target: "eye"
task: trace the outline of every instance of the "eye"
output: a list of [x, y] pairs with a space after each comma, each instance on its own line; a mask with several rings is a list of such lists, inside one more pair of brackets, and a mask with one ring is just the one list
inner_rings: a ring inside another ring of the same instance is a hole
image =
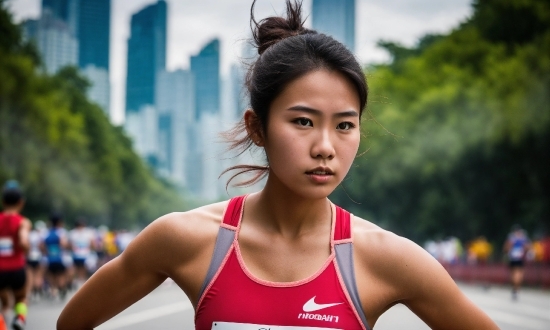
[[349, 130], [355, 127], [355, 125], [353, 123], [349, 122], [342, 122], [337, 125], [337, 129], [342, 130]]
[[294, 120], [293, 122], [300, 126], [301, 126], [308, 127], [306, 126], [312, 127], [313, 125], [312, 121], [311, 120], [307, 118], [302, 117]]

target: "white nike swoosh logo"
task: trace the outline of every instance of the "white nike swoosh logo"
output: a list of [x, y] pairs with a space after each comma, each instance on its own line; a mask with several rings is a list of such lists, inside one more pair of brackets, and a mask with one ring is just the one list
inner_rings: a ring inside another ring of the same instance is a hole
[[343, 303], [318, 304], [314, 301], [316, 297], [316, 296], [312, 298], [304, 304], [303, 309], [304, 312], [312, 312], [316, 311], [330, 307], [338, 305]]

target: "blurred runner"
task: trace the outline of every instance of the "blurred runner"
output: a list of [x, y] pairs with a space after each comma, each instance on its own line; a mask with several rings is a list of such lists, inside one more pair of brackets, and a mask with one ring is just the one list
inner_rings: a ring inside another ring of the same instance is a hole
[[519, 225], [514, 225], [504, 246], [504, 252], [508, 254], [509, 264], [511, 270], [512, 298], [515, 301], [518, 297], [518, 292], [521, 286], [523, 280], [525, 259], [531, 245], [526, 233]]
[[119, 254], [123, 252], [128, 246], [133, 239], [135, 235], [127, 230], [125, 229], [121, 229], [116, 235], [116, 244], [118, 248], [118, 252]]
[[29, 234], [29, 241], [30, 247], [27, 256], [27, 273], [28, 291], [31, 299], [38, 299], [42, 294], [44, 282], [44, 270], [43, 255], [41, 249], [41, 245], [44, 239], [47, 230], [45, 222], [39, 220], [35, 222], [34, 227]]
[[94, 248], [97, 258], [96, 270], [102, 266], [103, 264], [107, 262], [105, 249], [104, 238], [105, 235], [108, 230], [106, 226], [105, 225], [101, 225], [94, 231], [95, 239]]
[[484, 236], [480, 236], [470, 243], [468, 250], [468, 262], [472, 264], [478, 264], [485, 265], [492, 252], [493, 249], [491, 245]]
[[79, 218], [76, 223], [76, 227], [70, 231], [69, 238], [70, 246], [72, 253], [73, 262], [75, 270], [74, 278], [77, 289], [87, 280], [88, 276], [87, 261], [91, 256], [94, 246], [94, 232], [87, 227], [83, 218]]
[[47, 279], [50, 286], [50, 294], [54, 297], [58, 294], [61, 299], [64, 299], [67, 291], [67, 267], [63, 259], [64, 250], [68, 248], [67, 231], [63, 228], [62, 217], [59, 213], [54, 213], [50, 218], [51, 226], [47, 236], [44, 240], [43, 246], [46, 253], [48, 262], [47, 273]]
[[104, 263], [105, 263], [111, 260], [117, 256], [119, 252], [117, 244], [116, 234], [112, 231], [108, 230], [104, 233], [103, 238], [103, 243], [105, 255], [105, 259]]
[[8, 181], [4, 187], [2, 194], [2, 204], [3, 210], [0, 214], [0, 295], [2, 299], [2, 323], [6, 320], [10, 308], [9, 299], [13, 294], [15, 315], [12, 324], [13, 329], [18, 330], [23, 330], [25, 326], [27, 313], [26, 286], [25, 254], [29, 247], [29, 233], [31, 225], [29, 220], [25, 218], [20, 214], [25, 202], [23, 195], [16, 181]]

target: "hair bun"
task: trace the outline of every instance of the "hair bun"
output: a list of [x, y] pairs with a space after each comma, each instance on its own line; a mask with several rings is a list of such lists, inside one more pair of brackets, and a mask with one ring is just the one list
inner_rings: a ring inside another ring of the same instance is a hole
[[253, 33], [253, 38], [260, 55], [269, 47], [282, 40], [289, 37], [314, 32], [303, 27], [304, 21], [302, 21], [301, 13], [302, 9], [302, 2], [297, 0], [292, 1], [286, 0], [286, 18], [282, 17], [270, 17], [263, 19], [258, 23], [254, 18], [253, 11], [256, 0], [254, 0], [251, 9], [251, 26]]

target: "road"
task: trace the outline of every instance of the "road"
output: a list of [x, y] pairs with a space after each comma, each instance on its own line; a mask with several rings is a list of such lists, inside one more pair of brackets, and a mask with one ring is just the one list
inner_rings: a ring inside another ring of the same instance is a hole
[[[461, 290], [475, 303], [479, 306], [504, 330], [520, 329], [531, 330], [550, 330], [550, 291], [526, 289], [521, 292], [518, 301], [512, 302], [508, 287], [492, 287], [486, 290], [478, 286], [459, 284]], [[192, 306], [180, 289], [173, 284], [167, 282], [147, 296], [129, 308], [97, 328], [99, 330], [129, 330], [162, 329], [166, 330], [179, 329], [193, 329], [193, 311]], [[397, 305], [392, 308], [379, 319], [375, 326], [375, 330], [387, 330], [396, 329], [419, 330], [430, 329], [424, 323], [403, 305]], [[28, 325], [27, 330], [40, 330], [55, 329], [55, 322], [64, 305], [61, 301], [39, 301], [31, 304], [29, 308]]]

